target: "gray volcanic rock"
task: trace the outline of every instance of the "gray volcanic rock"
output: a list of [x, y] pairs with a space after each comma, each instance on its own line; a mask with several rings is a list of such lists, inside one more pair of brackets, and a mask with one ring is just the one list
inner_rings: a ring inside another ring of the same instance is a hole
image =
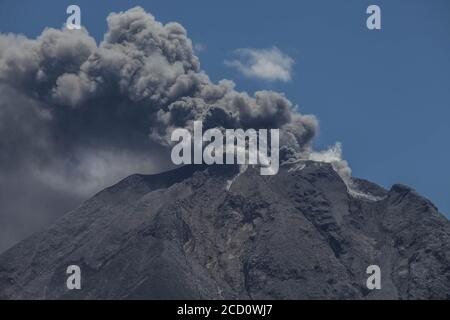
[[[275, 176], [260, 176], [258, 168], [250, 167], [240, 173], [239, 166], [188, 166], [157, 175], [133, 175], [93, 197], [76, 210], [67, 214], [48, 229], [20, 243], [0, 256], [0, 298], [5, 299], [297, 299], [450, 299], [450, 222], [429, 202], [407, 186], [395, 185], [388, 191], [368, 181], [356, 179], [353, 183], [359, 191], [351, 191], [329, 164], [307, 161], [282, 166]], [[66, 289], [66, 267], [72, 264], [80, 265], [82, 275], [82, 290]], [[382, 290], [367, 290], [366, 285], [366, 267], [373, 264], [381, 267]]]

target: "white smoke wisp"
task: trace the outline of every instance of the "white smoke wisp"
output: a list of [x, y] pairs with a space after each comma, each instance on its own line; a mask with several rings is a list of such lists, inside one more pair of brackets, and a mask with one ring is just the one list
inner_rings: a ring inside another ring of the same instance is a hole
[[383, 197], [378, 197], [364, 192], [360, 190], [356, 184], [354, 183], [351, 175], [352, 171], [347, 161], [343, 159], [343, 153], [342, 144], [338, 141], [334, 146], [322, 151], [312, 151], [309, 155], [307, 159], [320, 162], [329, 163], [333, 166], [333, 168], [339, 175], [347, 186], [348, 193], [353, 197], [363, 199], [370, 201], [379, 201], [383, 199]]
[[340, 176], [348, 186], [351, 184], [351, 169], [347, 161], [343, 159], [343, 155], [342, 144], [338, 141], [334, 146], [322, 151], [312, 151], [309, 155], [308, 159], [315, 161], [329, 163], [333, 166], [334, 169]]

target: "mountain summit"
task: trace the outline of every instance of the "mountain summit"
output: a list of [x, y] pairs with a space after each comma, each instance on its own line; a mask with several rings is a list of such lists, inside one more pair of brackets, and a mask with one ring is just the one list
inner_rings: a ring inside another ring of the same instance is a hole
[[[65, 215], [50, 228], [23, 241], [0, 256], [0, 299], [321, 299], [450, 299], [450, 222], [438, 212], [435, 206], [412, 189], [402, 185], [395, 185], [388, 191], [366, 180], [354, 179], [356, 191], [349, 189], [330, 164], [310, 161], [299, 161], [282, 165], [276, 176], [261, 176], [258, 169], [250, 166], [244, 170], [236, 165], [187, 166], [156, 175], [133, 175], [97, 194], [77, 209]], [[66, 286], [68, 265], [78, 265], [81, 270], [81, 290], [69, 290]], [[381, 289], [368, 290], [366, 268], [377, 264], [381, 270]]]

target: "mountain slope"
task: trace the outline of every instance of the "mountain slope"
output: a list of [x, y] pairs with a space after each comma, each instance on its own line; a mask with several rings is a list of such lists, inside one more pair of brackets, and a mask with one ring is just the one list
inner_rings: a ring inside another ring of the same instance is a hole
[[[365, 180], [354, 180], [363, 193], [348, 192], [346, 185], [329, 164], [306, 161], [282, 166], [275, 176], [259, 176], [259, 169], [251, 167], [241, 173], [238, 166], [188, 166], [157, 175], [133, 175], [96, 195], [76, 210], [67, 214], [49, 229], [22, 242], [0, 256], [0, 298], [5, 299], [203, 299], [314, 299], [321, 298], [344, 299], [450, 299], [450, 223], [430, 202], [408, 187], [396, 185], [387, 191]], [[66, 289], [66, 267], [72, 264], [80, 265], [82, 272], [82, 290]], [[366, 287], [366, 267], [373, 264], [380, 265], [382, 276], [382, 289], [370, 291]]]

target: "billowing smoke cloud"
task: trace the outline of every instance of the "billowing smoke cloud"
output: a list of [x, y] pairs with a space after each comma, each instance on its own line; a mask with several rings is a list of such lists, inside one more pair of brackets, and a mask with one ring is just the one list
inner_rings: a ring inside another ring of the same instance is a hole
[[[270, 91], [258, 91], [253, 96], [236, 90], [233, 81], [223, 80], [214, 85], [202, 70], [185, 29], [178, 23], [162, 24], [140, 7], [112, 15], [107, 18], [109, 29], [99, 46], [86, 30], [46, 29], [36, 40], [9, 34], [0, 36], [0, 194], [4, 197], [0, 204], [0, 219], [11, 223], [1, 225], [0, 251], [34, 229], [26, 227], [19, 228], [9, 237], [4, 229], [13, 225], [25, 225], [27, 220], [32, 220], [32, 225], [38, 228], [63, 212], [55, 212], [51, 208], [61, 209], [69, 207], [108, 184], [135, 172], [150, 173], [168, 168], [170, 152], [162, 152], [169, 146], [172, 129], [180, 127], [191, 128], [194, 120], [202, 120], [205, 127], [244, 128], [280, 128], [280, 143], [294, 154], [308, 156], [311, 152], [311, 143], [318, 127], [315, 117], [298, 113], [296, 106], [281, 94]], [[59, 205], [52, 196], [58, 193]]]

